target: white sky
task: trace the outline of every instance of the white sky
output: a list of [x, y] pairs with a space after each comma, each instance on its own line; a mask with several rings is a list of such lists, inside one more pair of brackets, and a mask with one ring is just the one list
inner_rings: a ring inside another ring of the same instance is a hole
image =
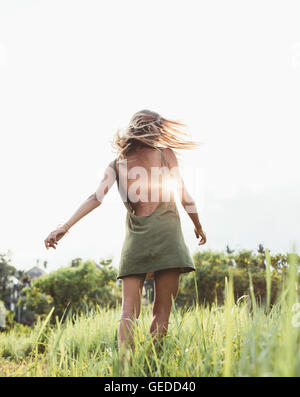
[[[204, 141], [206, 145], [184, 155], [184, 163], [200, 170], [202, 189], [196, 198], [203, 226], [207, 233], [208, 243], [200, 249], [224, 250], [227, 244], [236, 249], [255, 249], [261, 242], [274, 253], [291, 250], [294, 242], [300, 247], [299, 175], [300, 85], [300, 3], [296, 1], [226, 1], [125, 0], [95, 1], [87, 0], [32, 1], [0, 0], [0, 131], [1, 135], [0, 252], [12, 251], [13, 264], [18, 268], [30, 269], [37, 259], [48, 261], [48, 271], [67, 264], [74, 257], [97, 260], [113, 256], [117, 265], [125, 229], [125, 208], [115, 186], [101, 206], [76, 225], [55, 251], [45, 251], [43, 240], [57, 225], [66, 221], [83, 201], [98, 187], [102, 170], [114, 156], [109, 145], [116, 128], [125, 126], [132, 114], [144, 108], [156, 111], [167, 117], [185, 121], [194, 139]], [[191, 222], [186, 214], [180, 210], [185, 240], [192, 252], [198, 249]]]

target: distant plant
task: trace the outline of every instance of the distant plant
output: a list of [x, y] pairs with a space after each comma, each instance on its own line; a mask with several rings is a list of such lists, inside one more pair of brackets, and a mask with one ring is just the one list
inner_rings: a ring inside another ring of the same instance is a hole
[[89, 261], [83, 262], [79, 259], [72, 261], [71, 266], [63, 268], [41, 277], [34, 280], [32, 285], [22, 290], [18, 305], [24, 306], [35, 315], [44, 315], [49, 312], [51, 307], [55, 307], [54, 315], [60, 318], [69, 310], [76, 313], [89, 310], [97, 305], [108, 307], [114, 307], [120, 299], [120, 290], [116, 285], [116, 269], [106, 262], [105, 266], [97, 267], [95, 261]]
[[[229, 276], [229, 269], [231, 269], [234, 282], [234, 292], [236, 300], [245, 295], [250, 295], [249, 272], [251, 273], [256, 299], [262, 301], [266, 300], [267, 289], [266, 284], [265, 250], [261, 250], [257, 255], [250, 250], [242, 250], [234, 255], [227, 245], [227, 254], [222, 252], [204, 251], [196, 253], [193, 258], [196, 266], [196, 272], [182, 277], [178, 296], [176, 300], [177, 304], [182, 306], [186, 305], [189, 306], [196, 302], [203, 304], [211, 304], [215, 302], [220, 305], [224, 302], [225, 278]], [[270, 275], [271, 279], [271, 289], [270, 302], [273, 304], [282, 286], [283, 277], [286, 272], [289, 254], [286, 255], [278, 254], [270, 257], [271, 263]], [[297, 262], [300, 263], [300, 259], [297, 255]]]
[[10, 296], [11, 292], [10, 291], [9, 280], [11, 276], [15, 276], [16, 272], [16, 270], [11, 264], [11, 260], [8, 254], [4, 254], [0, 253], [0, 298], [4, 303], [5, 306], [8, 310], [10, 307]]
[[226, 250], [227, 254], [231, 254], [235, 252], [234, 251], [233, 249], [231, 250], [228, 244], [226, 247]]

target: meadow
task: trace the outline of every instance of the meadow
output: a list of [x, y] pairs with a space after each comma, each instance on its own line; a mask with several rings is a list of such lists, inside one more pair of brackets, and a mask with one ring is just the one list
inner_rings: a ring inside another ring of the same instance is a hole
[[[117, 347], [117, 330], [121, 307], [110, 309], [100, 308], [85, 314], [69, 316], [63, 322], [56, 318], [56, 323], [49, 325], [53, 310], [45, 318], [26, 330], [15, 328], [8, 332], [0, 334], [0, 375], [6, 377], [30, 376], [73, 377], [137, 376], [206, 377], [232, 376], [237, 377], [300, 376], [300, 313], [298, 301], [298, 272], [296, 262], [291, 259], [286, 279], [282, 286], [282, 290], [275, 304], [271, 306], [269, 296], [266, 303], [261, 305], [254, 297], [254, 291], [250, 287], [250, 293], [234, 301], [234, 281], [230, 275], [225, 281], [225, 303], [221, 307], [214, 304], [207, 306], [196, 304], [187, 309], [177, 308], [174, 302], [168, 333], [160, 350], [155, 347], [148, 331], [151, 319], [151, 306], [144, 306], [135, 328], [135, 349], [131, 366], [128, 359], [123, 366]], [[267, 289], [270, 293], [270, 272], [266, 271], [266, 281]]]

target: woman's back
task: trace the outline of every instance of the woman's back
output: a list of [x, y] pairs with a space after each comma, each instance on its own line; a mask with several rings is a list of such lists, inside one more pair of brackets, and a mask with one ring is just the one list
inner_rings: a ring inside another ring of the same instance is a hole
[[125, 190], [127, 199], [136, 216], [149, 216], [157, 207], [163, 201], [169, 201], [171, 198], [170, 193], [170, 176], [167, 170], [167, 164], [165, 160], [165, 156], [162, 149], [151, 148], [144, 146], [140, 146], [130, 153], [123, 160], [118, 160], [116, 165], [119, 180], [122, 187]]

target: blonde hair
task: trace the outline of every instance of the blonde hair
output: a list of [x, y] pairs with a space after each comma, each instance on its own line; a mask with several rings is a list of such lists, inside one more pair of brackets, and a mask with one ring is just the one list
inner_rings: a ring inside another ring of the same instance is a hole
[[155, 148], [190, 149], [197, 147], [199, 143], [188, 139], [188, 134], [182, 129], [186, 126], [178, 121], [174, 121], [164, 118], [157, 113], [149, 110], [141, 110], [133, 115], [128, 126], [122, 134], [121, 134], [120, 130], [117, 131], [113, 142], [113, 146], [116, 150], [120, 158], [123, 158], [131, 152], [135, 150], [137, 146], [145, 146]]

